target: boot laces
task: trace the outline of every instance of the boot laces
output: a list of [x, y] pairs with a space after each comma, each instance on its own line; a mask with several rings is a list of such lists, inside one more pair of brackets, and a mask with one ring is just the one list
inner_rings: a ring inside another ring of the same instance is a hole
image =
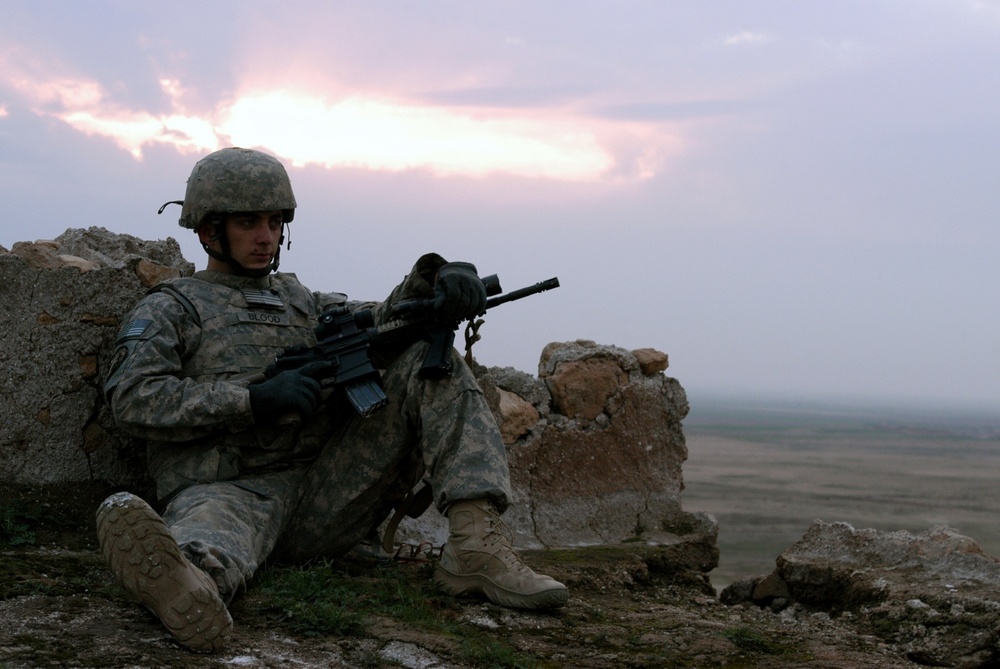
[[499, 515], [492, 513], [487, 513], [489, 521], [483, 541], [485, 545], [493, 556], [500, 559], [508, 568], [520, 571], [529, 570], [520, 558], [513, 548], [513, 532], [509, 525], [502, 520]]

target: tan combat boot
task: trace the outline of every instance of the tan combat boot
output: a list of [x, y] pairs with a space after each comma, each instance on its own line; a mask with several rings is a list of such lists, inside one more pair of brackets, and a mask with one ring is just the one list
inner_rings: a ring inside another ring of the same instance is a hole
[[111, 570], [126, 591], [155, 614], [179, 643], [195, 652], [212, 652], [221, 650], [232, 630], [232, 620], [213, 580], [200, 569], [191, 564], [181, 552], [175, 540], [162, 520], [148, 504], [138, 497], [129, 493], [119, 493], [106, 498], [97, 511], [97, 532], [101, 550]]
[[566, 586], [548, 576], [537, 574], [524, 564], [512, 548], [510, 532], [488, 500], [454, 502], [447, 511], [450, 527], [450, 534], [435, 572], [434, 580], [452, 595], [483, 595], [494, 603], [508, 607], [526, 609], [547, 609], [562, 607], [569, 600]]

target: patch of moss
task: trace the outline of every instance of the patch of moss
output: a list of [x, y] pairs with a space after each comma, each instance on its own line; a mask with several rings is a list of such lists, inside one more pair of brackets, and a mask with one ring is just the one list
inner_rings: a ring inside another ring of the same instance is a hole
[[37, 513], [22, 505], [15, 503], [0, 505], [0, 547], [13, 547], [27, 545], [34, 545], [36, 541], [36, 535], [31, 526], [38, 521]]
[[109, 573], [98, 555], [90, 552], [71, 552], [45, 553], [29, 550], [9, 550], [0, 553], [0, 600], [30, 595], [64, 596], [78, 594], [97, 594], [114, 597], [119, 590], [112, 585]]
[[537, 661], [533, 658], [517, 651], [504, 642], [494, 638], [488, 638], [482, 635], [476, 635], [463, 639], [461, 643], [461, 658], [473, 666], [485, 669], [532, 669], [538, 666]]
[[739, 626], [724, 630], [722, 634], [741, 650], [768, 655], [782, 655], [792, 652], [792, 648], [773, 639], [754, 628], [747, 626]]
[[307, 566], [272, 567], [262, 574], [249, 601], [244, 603], [244, 615], [253, 615], [256, 606], [268, 620], [304, 637], [335, 636], [360, 636], [370, 633], [370, 627], [378, 620], [390, 620], [450, 639], [455, 643], [457, 658], [469, 665], [489, 669], [524, 669], [538, 666], [535, 658], [517, 651], [502, 638], [459, 622], [460, 612], [453, 599], [440, 593], [430, 579], [429, 567], [406, 567], [394, 564], [386, 567], [366, 566], [334, 561], [322, 561]]

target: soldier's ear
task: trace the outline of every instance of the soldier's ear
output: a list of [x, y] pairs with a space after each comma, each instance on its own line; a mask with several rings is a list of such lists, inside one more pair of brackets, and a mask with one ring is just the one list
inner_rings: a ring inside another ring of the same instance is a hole
[[197, 233], [201, 244], [207, 246], [219, 241], [219, 221], [207, 221], [198, 228]]

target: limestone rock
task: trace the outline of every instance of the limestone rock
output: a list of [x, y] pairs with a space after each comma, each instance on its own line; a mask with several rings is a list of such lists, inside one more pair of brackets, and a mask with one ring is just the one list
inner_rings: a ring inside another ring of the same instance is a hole
[[501, 431], [505, 444], [510, 445], [529, 432], [532, 427], [537, 423], [540, 417], [539, 412], [529, 403], [514, 393], [500, 388], [499, 412], [501, 417], [500, 424]]
[[848, 613], [879, 632], [884, 641], [904, 645], [911, 660], [927, 665], [947, 667], [993, 667], [1000, 659], [996, 633], [1000, 626], [1000, 559], [986, 554], [974, 540], [946, 527], [937, 527], [919, 534], [853, 528], [850, 524], [815, 521], [800, 541], [781, 553], [773, 573], [749, 587], [747, 582], [737, 583], [723, 591], [721, 601], [731, 604], [752, 602], [760, 606], [771, 605], [787, 592], [787, 604], [837, 615]]
[[18, 242], [10, 253], [0, 255], [0, 311], [4, 319], [0, 327], [0, 363], [6, 371], [0, 381], [5, 403], [0, 429], [0, 480], [7, 484], [62, 484], [95, 480], [137, 483], [143, 472], [130, 440], [116, 429], [100, 397], [100, 383], [121, 318], [147, 290], [134, 267], [148, 256], [179, 273], [191, 273], [193, 266], [183, 259], [176, 241], [149, 242], [95, 228], [84, 230], [69, 230], [54, 241]]
[[644, 348], [631, 351], [638, 363], [643, 374], [649, 376], [659, 373], [667, 369], [669, 365], [667, 354], [652, 348]]
[[614, 360], [596, 358], [562, 363], [547, 381], [553, 397], [554, 408], [570, 418], [579, 418], [585, 420], [593, 420], [606, 411], [609, 400], [614, 396], [626, 385], [627, 377]]
[[[491, 383], [497, 384], [502, 396], [499, 417], [502, 428], [510, 416], [503, 407], [533, 405], [539, 420], [525, 433], [519, 422], [516, 439], [505, 433], [515, 500], [505, 515], [519, 546], [533, 548], [611, 544], [629, 540], [660, 546], [665, 562], [707, 572], [718, 564], [717, 525], [711, 516], [684, 512], [681, 506], [682, 464], [687, 456], [681, 422], [688, 412], [687, 396], [678, 382], [659, 373], [645, 374], [633, 353], [618, 347], [583, 341], [549, 344], [541, 354], [538, 379], [509, 368], [493, 368], [478, 378], [488, 397]], [[404, 521], [399, 536], [404, 540], [441, 542], [446, 536], [444, 520], [434, 512], [416, 521]], [[534, 415], [518, 412], [525, 422]], [[602, 386], [593, 379], [611, 380]]]
[[534, 406], [543, 417], [548, 414], [552, 398], [545, 383], [537, 377], [511, 367], [495, 367], [490, 369], [490, 373], [496, 386], [515, 394]]
[[516, 482], [516, 495], [531, 500], [531, 525], [539, 544], [550, 546], [614, 543], [633, 537], [672, 542], [672, 527], [687, 521], [679, 503], [683, 482], [681, 467], [688, 455], [678, 415], [687, 411], [674, 405], [677, 400], [687, 405], [682, 390], [674, 379], [642, 377], [640, 373], [619, 389], [615, 411], [603, 414], [605, 421], [575, 421], [555, 410], [538, 438], [513, 447], [509, 453], [512, 469], [523, 474]]
[[46, 245], [39, 243], [32, 243], [18, 242], [13, 245], [12, 254], [22, 258], [29, 267], [36, 269], [45, 269], [52, 270], [61, 268], [65, 263], [58, 256], [52, 248]]
[[135, 270], [136, 275], [143, 286], [150, 288], [157, 285], [165, 280], [180, 277], [181, 273], [179, 269], [175, 267], [171, 267], [152, 262], [143, 258], [136, 263]]
[[636, 368], [638, 364], [630, 353], [615, 347], [600, 346], [591, 341], [579, 340], [575, 342], [549, 344], [543, 351], [539, 365], [539, 376], [544, 379], [552, 396], [553, 408], [568, 417], [591, 421], [602, 414], [616, 410], [611, 402], [628, 383], [628, 372]]
[[64, 266], [74, 267], [83, 273], [97, 269], [100, 266], [96, 263], [77, 256], [61, 254], [56, 257], [62, 262]]

